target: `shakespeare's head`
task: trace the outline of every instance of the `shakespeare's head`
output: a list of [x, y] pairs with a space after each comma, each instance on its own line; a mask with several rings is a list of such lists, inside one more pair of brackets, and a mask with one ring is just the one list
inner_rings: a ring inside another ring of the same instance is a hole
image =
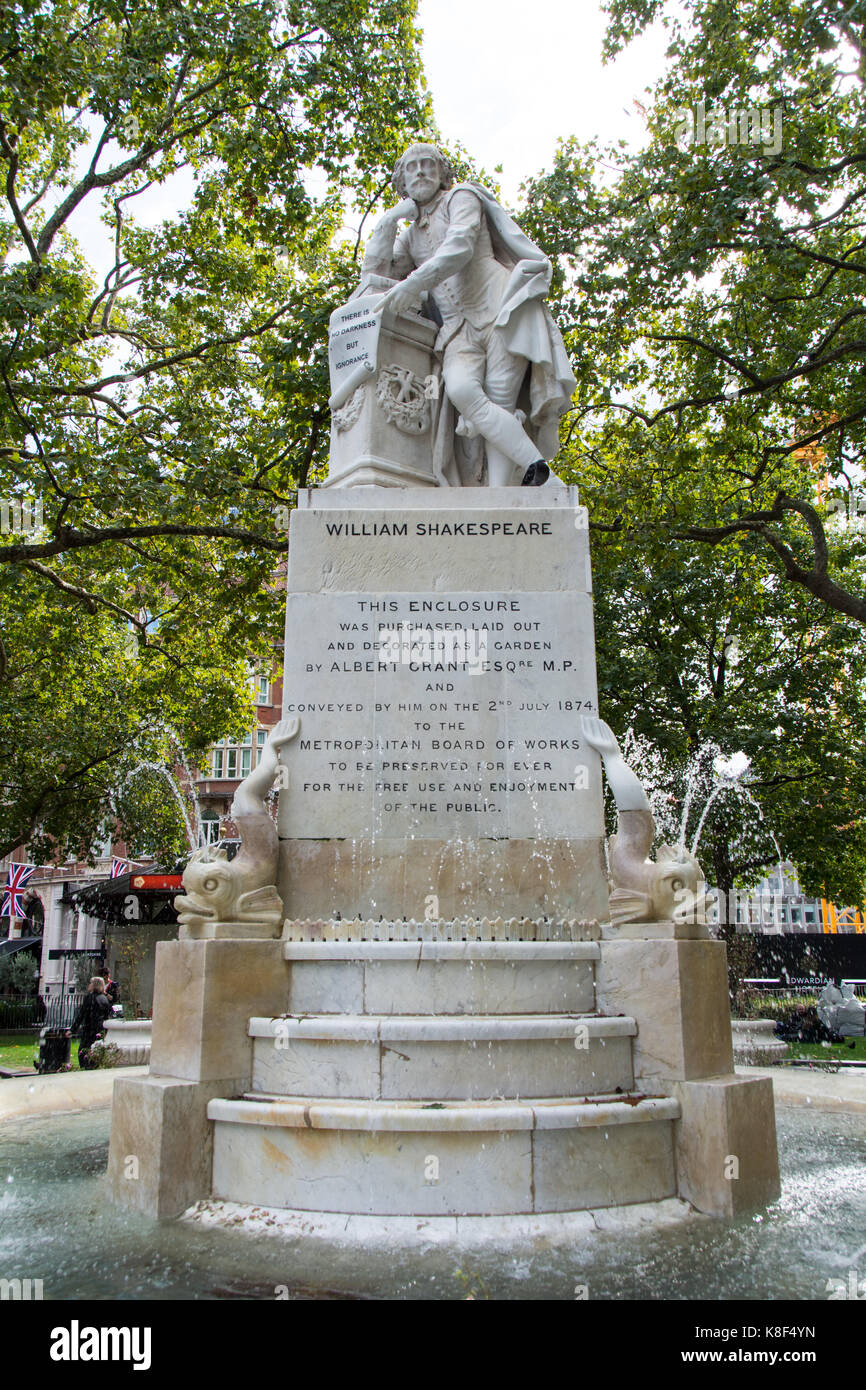
[[430, 187], [429, 197], [434, 196], [439, 190], [451, 187], [454, 181], [454, 172], [446, 156], [435, 145], [420, 143], [409, 147], [395, 165], [392, 176], [392, 183], [401, 197], [413, 197], [425, 203], [429, 199], [424, 195]]

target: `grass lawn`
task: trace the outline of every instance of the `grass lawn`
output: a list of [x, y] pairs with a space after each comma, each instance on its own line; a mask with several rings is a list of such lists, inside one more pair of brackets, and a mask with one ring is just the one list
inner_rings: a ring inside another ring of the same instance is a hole
[[808, 1043], [796, 1042], [788, 1044], [788, 1055], [792, 1058], [803, 1057], [825, 1062], [838, 1060], [847, 1061], [866, 1061], [866, 1038], [850, 1038], [839, 1044]]
[[[21, 1033], [0, 1034], [0, 1066], [24, 1068], [32, 1068], [34, 1057], [38, 1055], [39, 1047], [38, 1033]], [[70, 1060], [74, 1071], [79, 1070], [77, 1058], [77, 1039], [73, 1039]]]

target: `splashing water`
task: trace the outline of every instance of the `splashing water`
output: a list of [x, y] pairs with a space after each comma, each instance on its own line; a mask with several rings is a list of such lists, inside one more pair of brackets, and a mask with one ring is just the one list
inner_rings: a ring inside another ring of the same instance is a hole
[[[179, 736], [173, 727], [160, 720], [150, 720], [147, 724], [148, 732], [163, 733], [169, 742], [173, 763], [181, 767], [186, 785], [182, 786], [167, 762], [153, 759], [141, 759], [125, 776], [122, 785], [126, 788], [137, 775], [143, 772], [153, 772], [163, 778], [168, 785], [180, 811], [187, 840], [191, 851], [203, 848], [205, 861], [210, 861], [210, 846], [204, 833], [200, 802], [195, 783], [196, 774], [190, 766]], [[190, 814], [190, 801], [192, 805], [192, 814]]]
[[[697, 808], [701, 807], [691, 839], [690, 853], [695, 856], [712, 807], [725, 795], [739, 802], [744, 810], [736, 845], [755, 839], [764, 843], [771, 841], [780, 871], [783, 857], [777, 838], [766, 822], [761, 805], [748, 786], [749, 760], [744, 757], [725, 758], [718, 744], [710, 741], [701, 744], [687, 764], [684, 775], [676, 772], [661, 750], [629, 729], [623, 741], [623, 751], [626, 762], [635, 770], [646, 790], [659, 837], [676, 845], [678, 857], [683, 857], [687, 849], [689, 827]], [[678, 784], [683, 787], [682, 798], [672, 788]]]
[[195, 821], [191, 819], [183, 793], [177, 781], [168, 769], [163, 764], [153, 761], [142, 761], [131, 770], [123, 782], [126, 787], [140, 772], [154, 772], [162, 776], [167, 781], [180, 810], [191, 851], [198, 848], [202, 837], [201, 821], [197, 801], [195, 803]]

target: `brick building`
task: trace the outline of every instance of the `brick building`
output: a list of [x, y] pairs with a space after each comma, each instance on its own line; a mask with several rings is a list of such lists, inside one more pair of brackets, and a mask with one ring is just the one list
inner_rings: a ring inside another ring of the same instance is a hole
[[214, 846], [221, 839], [232, 840], [235, 836], [235, 828], [229, 814], [233, 797], [240, 783], [257, 764], [271, 728], [280, 721], [282, 700], [282, 678], [271, 673], [258, 673], [252, 677], [255, 702], [255, 721], [240, 739], [224, 738], [209, 751], [209, 764], [195, 782], [202, 824], [203, 839]]

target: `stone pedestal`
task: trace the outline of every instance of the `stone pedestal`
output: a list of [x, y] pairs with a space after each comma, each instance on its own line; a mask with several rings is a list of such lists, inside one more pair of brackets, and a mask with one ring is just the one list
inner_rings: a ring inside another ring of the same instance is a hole
[[432, 350], [438, 331], [435, 324], [415, 313], [386, 318], [379, 333], [378, 372], [359, 384], [346, 402], [332, 413], [329, 474], [324, 487], [339, 489], [374, 485], [380, 488], [435, 488], [438, 484], [433, 471], [432, 393], [438, 389], [439, 377]]
[[279, 922], [272, 928], [259, 921], [220, 921], [206, 920], [199, 926], [193, 927], [178, 925], [178, 941], [249, 940], [279, 940], [282, 928]]
[[152, 1023], [150, 1019], [138, 1019], [128, 1020], [112, 1018], [106, 1021], [105, 1036], [105, 1045], [116, 1047], [120, 1065], [127, 1066], [148, 1064], [150, 1060], [152, 1037]]
[[718, 941], [605, 940], [597, 978], [598, 1003], [608, 1013], [627, 1012], [639, 1020], [639, 1033], [635, 1046], [635, 1072], [646, 1084], [732, 1073], [733, 1065], [725, 945]]
[[206, 1083], [185, 1081], [172, 1077], [147, 1076], [117, 1079], [114, 1086], [111, 1135], [107, 1175], [109, 1196], [121, 1205], [159, 1220], [175, 1218], [211, 1191], [213, 1151], [213, 1128], [207, 1118], [207, 1104], [213, 1097], [239, 1092], [245, 1083], [243, 1078], [223, 1078]]
[[772, 1079], [728, 1075], [675, 1083], [673, 1091], [681, 1107], [681, 1117], [675, 1128], [679, 1194], [702, 1212], [726, 1218], [764, 1206], [777, 1199], [780, 1189]]
[[301, 494], [291, 521], [284, 677], [284, 717], [300, 716], [301, 734], [283, 755], [291, 785], [280, 801], [280, 891], [288, 918], [561, 917], [603, 918], [607, 913], [600, 761], [581, 736], [580, 714], [597, 708], [587, 521], [575, 490], [553, 484], [537, 489], [438, 489], [430, 493], [362, 488]]
[[681, 1198], [702, 1211], [727, 1216], [773, 1199], [779, 1189], [770, 1087], [734, 1076], [724, 947], [694, 923], [610, 925], [599, 757], [582, 739], [581, 714], [598, 712], [586, 516], [574, 490], [552, 483], [536, 490], [358, 487], [301, 493], [290, 534], [283, 716], [300, 719], [300, 733], [282, 752], [289, 786], [281, 792], [279, 891], [287, 913], [281, 941], [197, 940], [159, 946], [151, 1077], [118, 1083], [110, 1162], [112, 1193], [139, 1209], [167, 1217], [203, 1196], [300, 1212], [393, 1221], [396, 1243], [408, 1217], [423, 1218], [425, 1232], [453, 1229], [455, 1220], [485, 1218], [504, 1240], [527, 1222]]
[[635, 1083], [676, 1097], [682, 1111], [675, 1127], [678, 1194], [706, 1214], [729, 1216], [774, 1202], [780, 1191], [772, 1086], [770, 1079], [741, 1077], [734, 1074], [725, 946], [722, 941], [675, 939], [661, 939], [658, 924], [634, 924], [631, 939], [603, 939], [597, 977], [598, 1002], [607, 1013], [626, 1012], [635, 1018], [637, 1033], [634, 1046]]
[[280, 942], [224, 940], [163, 942], [157, 944], [150, 1076], [120, 1079], [115, 1083], [108, 1173], [109, 1191], [118, 1202], [161, 1219], [176, 1216], [211, 1190], [212, 1129], [206, 1118], [207, 1103], [215, 1096], [237, 1095], [248, 1089], [252, 1063], [252, 1043], [248, 1031], [250, 1014], [281, 1014], [288, 1002], [288, 979]]

